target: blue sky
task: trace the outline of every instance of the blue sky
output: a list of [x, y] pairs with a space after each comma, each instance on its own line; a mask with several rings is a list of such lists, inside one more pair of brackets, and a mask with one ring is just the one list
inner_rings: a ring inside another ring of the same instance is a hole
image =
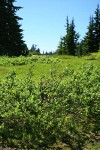
[[15, 6], [21, 6], [24, 8], [17, 12], [17, 15], [23, 18], [23, 19], [20, 23], [22, 24], [22, 28], [24, 31], [23, 30], [24, 39], [29, 49], [30, 47], [31, 49], [32, 44], [36, 44], [41, 50], [41, 52], [51, 51], [55, 51], [57, 48], [58, 44], [60, 40], [60, 37], [65, 35], [66, 31], [65, 32], [66, 19], [67, 15], [68, 15], [70, 22], [74, 17], [76, 29], [75, 27], [75, 29], [81, 36], [80, 38], [84, 37], [85, 34], [87, 30], [87, 27], [89, 23], [89, 19], [90, 15], [94, 15], [94, 11], [96, 10], [97, 6], [98, 3], [100, 7], [100, 0], [16, 0]]

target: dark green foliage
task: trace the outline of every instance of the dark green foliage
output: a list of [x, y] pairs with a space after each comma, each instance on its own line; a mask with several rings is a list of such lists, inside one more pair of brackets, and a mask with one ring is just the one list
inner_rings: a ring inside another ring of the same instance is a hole
[[75, 32], [77, 31], [75, 31], [74, 18], [70, 24], [69, 23], [68, 16], [67, 19], [66, 22], [67, 20], [66, 27], [66, 35], [62, 38], [61, 39], [61, 40], [58, 47], [57, 52], [58, 54], [62, 54], [75, 55], [76, 53], [77, 42], [79, 37], [79, 34]]
[[29, 51], [29, 55], [39, 55], [40, 53], [40, 49], [36, 47], [38, 46], [36, 45], [34, 43]]
[[76, 34], [75, 28], [74, 21], [73, 19], [70, 25], [69, 25], [66, 37], [67, 51], [68, 54], [71, 55], [75, 55], [76, 53], [76, 47], [79, 36], [77, 32]]
[[95, 16], [90, 17], [90, 20], [87, 33], [86, 34], [86, 35], [83, 40], [83, 44], [82, 51], [86, 52], [82, 54], [84, 54], [93, 52], [97, 52], [99, 50], [100, 38], [100, 9], [98, 4], [97, 7], [97, 8], [95, 12]]
[[[95, 44], [95, 34], [94, 34], [94, 19], [93, 19], [93, 16], [92, 17], [90, 17], [90, 22], [89, 23], [88, 31], [85, 38], [84, 38], [84, 44], [86, 44], [85, 49], [86, 49], [86, 53], [88, 53], [88, 52], [94, 52], [95, 49], [95, 45], [94, 45]], [[85, 42], [87, 42], [85, 43]]]
[[66, 46], [65, 37], [62, 37], [60, 40], [59, 45], [57, 49], [57, 54], [62, 55], [67, 54], [67, 48], [66, 50], [67, 47]]
[[57, 54], [61, 54], [76, 55], [80, 56], [85, 55], [88, 53], [97, 52], [99, 50], [100, 44], [100, 9], [98, 4], [97, 7], [97, 8], [95, 12], [95, 16], [90, 16], [89, 24], [87, 28], [88, 30], [84, 38], [79, 42], [78, 43], [79, 35], [80, 34], [76, 33], [75, 28], [74, 21], [73, 19], [71, 23], [69, 23], [69, 20], [67, 16], [66, 25], [66, 35], [62, 38], [61, 39], [59, 43], [58, 49], [57, 50]]
[[24, 43], [23, 46], [23, 48], [22, 55], [27, 56], [29, 54], [29, 50], [27, 46], [28, 45]]
[[22, 7], [18, 7], [14, 6], [14, 4], [15, 0], [11, 0], [5, 1], [6, 0], [1, 0], [0, 3], [0, 55], [17, 56], [22, 55], [26, 55], [27, 53], [25, 49], [25, 45], [23, 39], [22, 31], [21, 26], [18, 22], [18, 21], [22, 19], [16, 15], [17, 10], [18, 10]]
[[100, 38], [100, 9], [98, 4], [97, 7], [97, 8], [95, 12], [94, 22], [94, 26], [95, 32], [94, 30], [95, 36], [95, 51], [98, 51], [99, 50]]
[[[0, 3], [0, 55], [2, 55], [2, 50], [5, 54], [6, 52], [5, 41], [7, 44], [7, 34], [6, 30], [7, 26], [6, 15], [5, 17], [6, 13], [6, 5], [5, 0], [1, 0]], [[5, 14], [5, 15], [4, 16], [4, 14]]]

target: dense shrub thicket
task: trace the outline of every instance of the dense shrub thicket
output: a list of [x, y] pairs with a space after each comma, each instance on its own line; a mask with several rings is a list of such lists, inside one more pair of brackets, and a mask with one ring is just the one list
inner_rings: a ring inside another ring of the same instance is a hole
[[99, 104], [100, 96], [100, 68], [89, 64], [90, 65], [83, 65], [82, 67], [75, 71], [69, 68], [70, 67], [66, 68], [62, 73], [58, 75], [55, 70], [51, 70], [51, 76], [48, 78], [44, 76], [40, 78], [39, 82], [35, 83], [32, 78], [32, 71], [25, 78], [21, 79], [17, 77], [14, 71], [9, 74], [6, 78], [0, 81], [0, 144], [4, 147], [12, 147], [24, 149], [49, 149], [52, 145], [58, 141], [62, 142], [66, 144], [73, 150], [79, 150], [83, 149], [85, 143], [88, 140], [92, 141], [97, 139], [94, 137], [98, 136], [99, 132], [100, 116], [99, 117], [100, 108]]

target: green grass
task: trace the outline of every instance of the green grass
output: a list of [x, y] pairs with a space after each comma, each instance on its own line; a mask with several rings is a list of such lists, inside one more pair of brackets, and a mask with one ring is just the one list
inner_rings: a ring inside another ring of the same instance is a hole
[[[73, 69], [75, 70], [81, 66], [83, 65], [81, 64], [86, 64], [90, 63], [95, 65], [98, 66], [100, 65], [100, 52], [98, 53], [94, 53], [90, 55], [83, 57], [77, 57], [64, 55], [44, 56], [38, 56], [26, 57], [26, 58], [21, 56], [21, 57], [16, 58], [0, 57], [0, 78], [2, 78], [6, 77], [9, 72], [13, 70], [16, 72], [18, 77], [22, 77], [26, 76], [29, 71], [30, 68], [32, 68], [33, 74], [33, 78], [34, 80], [38, 80], [42, 75], [45, 75], [49, 77], [50, 73], [51, 70], [54, 69], [59, 73], [63, 71], [67, 66], [69, 66]], [[96, 59], [91, 59], [91, 58], [95, 58]]]

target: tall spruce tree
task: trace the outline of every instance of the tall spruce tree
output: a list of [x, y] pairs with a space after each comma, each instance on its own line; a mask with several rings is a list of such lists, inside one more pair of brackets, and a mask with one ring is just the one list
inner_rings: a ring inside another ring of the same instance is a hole
[[85, 37], [84, 38], [84, 54], [88, 53], [95, 52], [95, 40], [94, 27], [94, 20], [93, 16], [90, 16], [90, 19], [88, 29], [87, 27], [88, 30]]
[[85, 37], [84, 36], [83, 45], [83, 50], [85, 53], [85, 54], [89, 52], [89, 53], [93, 52], [97, 52], [99, 50], [100, 40], [100, 9], [98, 4], [97, 7], [97, 8], [95, 12], [95, 17], [91, 16], [93, 17], [90, 17], [89, 26], [88, 25], [88, 30]]
[[77, 48], [77, 43], [79, 36], [79, 35], [80, 34], [76, 33], [75, 28], [74, 19], [73, 19], [70, 25], [68, 25], [70, 26], [66, 28], [68, 28], [67, 31], [66, 37], [67, 49], [67, 53], [70, 55], [75, 55], [76, 53], [76, 49], [77, 51], [76, 46]]
[[88, 34], [87, 32], [88, 36], [87, 34], [88, 38], [88, 51], [90, 52], [94, 52], [95, 50], [95, 35], [94, 30], [95, 32], [94, 24], [94, 20], [93, 16], [90, 16], [90, 20], [88, 30]]
[[95, 12], [94, 23], [94, 27], [95, 31], [94, 29], [95, 37], [95, 51], [98, 51], [99, 50], [100, 38], [100, 9], [98, 4]]
[[21, 29], [21, 25], [19, 24], [19, 20], [23, 19], [19, 17], [16, 14], [17, 10], [18, 10], [22, 7], [18, 7], [14, 6], [14, 4], [15, 0], [1, 0], [0, 3], [0, 55], [17, 56], [22, 55], [26, 55], [27, 53], [25, 48], [25, 44], [24, 44], [22, 32], [23, 30]]
[[76, 33], [75, 29], [74, 18], [70, 24], [69, 25], [69, 20], [67, 16], [66, 23], [66, 34], [61, 40], [59, 44], [57, 52], [61, 52], [59, 53], [62, 54], [75, 55], [77, 50], [77, 43], [79, 36], [79, 35], [80, 34]]
[[2, 55], [6, 53], [6, 50], [5, 43], [7, 43], [7, 37], [8, 35], [6, 31], [7, 26], [6, 13], [6, 4], [5, 0], [1, 0], [0, 3], [0, 55]]

